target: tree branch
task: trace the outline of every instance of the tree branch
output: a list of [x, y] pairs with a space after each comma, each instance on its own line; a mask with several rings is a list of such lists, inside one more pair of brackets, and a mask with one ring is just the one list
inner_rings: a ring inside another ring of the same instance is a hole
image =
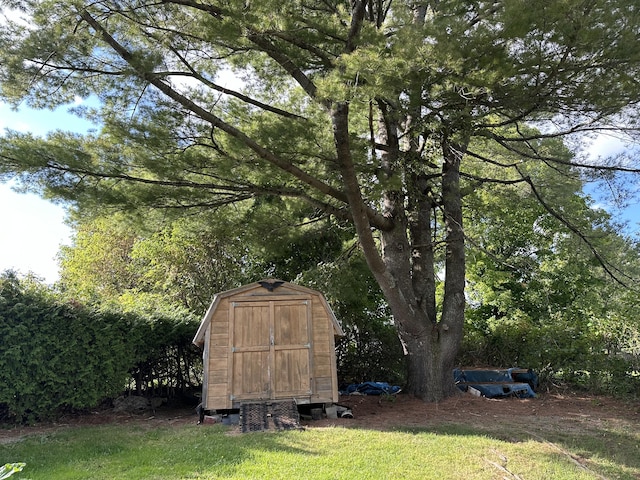
[[288, 118], [307, 120], [303, 117], [298, 115], [264, 103], [254, 99], [236, 91], [220, 86], [209, 80], [195, 70], [189, 62], [178, 52], [175, 49], [171, 48], [172, 51], [185, 67], [190, 71], [190, 75], [183, 72], [169, 73], [169, 75], [185, 75], [196, 79], [215, 91], [232, 96], [246, 103], [257, 107], [263, 110]]
[[303, 89], [311, 98], [316, 98], [317, 88], [311, 79], [287, 56], [275, 47], [272, 42], [261, 33], [254, 30], [247, 35], [247, 38], [281, 66]]
[[544, 209], [583, 241], [605, 271], [612, 279], [625, 288], [630, 287], [618, 277], [612, 270], [616, 271], [630, 280], [632, 279], [618, 269], [609, 265], [599, 252], [582, 231], [568, 220], [559, 212], [553, 208], [546, 202], [529, 176], [523, 174], [518, 166], [516, 169], [523, 179], [529, 186], [536, 199]]
[[223, 18], [224, 14], [224, 10], [204, 2], [191, 0], [160, 0], [160, 3], [165, 4], [173, 4], [186, 6], [191, 7], [198, 10], [204, 11], [208, 13], [215, 18], [219, 19]]
[[[54, 160], [47, 160], [42, 169], [76, 175], [79, 179], [78, 184], [89, 178], [100, 180], [122, 180], [128, 182], [147, 185], [215, 191], [218, 195], [231, 195], [222, 199], [208, 202], [202, 202], [174, 205], [170, 207], [175, 208], [186, 208], [210, 206], [219, 206], [238, 202], [260, 196], [273, 195], [301, 199], [328, 214], [333, 215], [343, 220], [352, 220], [350, 212], [346, 209], [342, 209], [313, 197], [303, 190], [274, 186], [267, 187], [248, 183], [243, 184], [233, 179], [227, 179], [214, 175], [196, 172], [197, 175], [201, 175], [223, 181], [221, 183], [199, 182], [188, 180], [167, 180], [142, 177], [116, 172], [100, 172], [83, 168], [78, 168], [60, 164]], [[11, 164], [18, 166], [20, 162], [14, 158], [0, 154], [0, 158], [7, 161]]]
[[344, 193], [310, 175], [291, 163], [284, 160], [262, 146], [238, 129], [229, 124], [178, 92], [167, 84], [153, 72], [140, 71], [136, 68], [133, 55], [110, 35], [99, 22], [94, 19], [87, 11], [83, 10], [79, 14], [123, 60], [133, 67], [138, 77], [150, 83], [167, 96], [209, 123], [242, 142], [246, 146], [258, 154], [258, 156], [271, 164], [292, 175], [299, 180], [322, 193], [330, 196], [346, 204], [348, 202]]
[[331, 68], [333, 65], [333, 59], [325, 52], [314, 46], [301, 41], [300, 37], [296, 37], [295, 35], [288, 35], [283, 32], [277, 31], [262, 32], [281, 39], [284, 41], [309, 52], [320, 58], [324, 67]]
[[563, 160], [556, 157], [548, 157], [539, 155], [533, 148], [535, 155], [514, 147], [510, 142], [522, 142], [526, 144], [534, 139], [545, 138], [549, 138], [543, 135], [539, 137], [531, 136], [518, 139], [510, 139], [494, 134], [491, 137], [498, 143], [506, 149], [520, 156], [531, 159], [554, 163], [567, 166], [594, 170], [607, 171], [631, 173], [640, 173], [640, 168], [634, 168], [618, 165], [614, 166], [610, 165], [598, 165], [575, 162], [567, 160]]

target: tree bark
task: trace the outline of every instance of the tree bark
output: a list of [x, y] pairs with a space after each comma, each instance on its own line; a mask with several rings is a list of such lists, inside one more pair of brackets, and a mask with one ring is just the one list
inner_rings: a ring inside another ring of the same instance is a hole
[[[465, 299], [464, 295], [465, 277], [465, 260], [460, 183], [460, 163], [465, 146], [451, 144], [446, 138], [442, 143], [443, 159], [441, 193], [446, 232], [445, 241], [445, 281], [441, 315], [438, 320], [435, 300], [434, 259], [430, 234], [431, 218], [429, 214], [430, 204], [428, 193], [418, 190], [413, 212], [417, 220], [411, 224], [413, 247], [413, 292], [418, 301], [413, 319], [406, 319], [391, 308], [407, 353], [408, 377], [406, 391], [426, 401], [436, 402], [457, 393], [452, 373], [463, 334]], [[410, 328], [417, 323], [423, 327], [419, 332]], [[424, 184], [417, 177], [415, 188]]]
[[457, 392], [452, 373], [462, 337], [464, 321], [464, 291], [465, 269], [460, 182], [460, 163], [464, 150], [460, 145], [453, 145], [446, 140], [442, 142], [443, 160], [441, 188], [444, 223], [446, 229], [445, 296], [441, 317], [437, 314], [431, 213], [434, 203], [424, 174], [416, 174], [407, 179], [407, 191], [394, 187], [394, 167], [402, 157], [398, 137], [398, 124], [393, 121], [393, 116], [381, 105], [381, 119], [378, 130], [379, 142], [387, 146], [381, 157], [380, 183], [389, 185], [383, 196], [383, 216], [392, 220], [391, 227], [380, 231], [379, 246], [375, 241], [367, 215], [366, 204], [360, 191], [352, 157], [349, 138], [349, 108], [347, 103], [334, 105], [332, 116], [337, 156], [359, 239], [366, 259], [387, 300], [406, 351], [408, 371], [406, 391], [426, 401], [439, 401]]

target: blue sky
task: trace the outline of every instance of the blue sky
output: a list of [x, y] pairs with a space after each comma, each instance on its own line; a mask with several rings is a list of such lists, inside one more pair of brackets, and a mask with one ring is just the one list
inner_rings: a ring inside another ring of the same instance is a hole
[[[41, 277], [48, 283], [53, 283], [58, 277], [58, 267], [56, 257], [61, 245], [70, 243], [71, 229], [64, 223], [65, 213], [63, 208], [34, 194], [24, 194], [15, 192], [8, 183], [0, 183], [0, 272], [9, 269], [25, 274], [31, 272]], [[0, 102], [0, 135], [8, 128], [23, 132], [30, 132], [43, 136], [49, 131], [58, 128], [71, 131], [86, 132], [89, 126], [86, 122], [68, 113], [68, 107], [60, 107], [54, 111], [36, 110], [24, 107], [14, 112], [7, 104]]]
[[[56, 205], [33, 194], [24, 194], [13, 191], [10, 184], [0, 184], [0, 272], [9, 269], [24, 273], [32, 272], [52, 284], [58, 277], [58, 267], [56, 257], [61, 245], [70, 244], [71, 229], [65, 224], [65, 212], [62, 206]], [[8, 105], [0, 102], [0, 135], [8, 128], [24, 132], [30, 132], [43, 136], [50, 130], [57, 129], [79, 132], [85, 132], [93, 126], [67, 112], [69, 107], [61, 107], [53, 111], [41, 111], [23, 107], [16, 111], [11, 110]], [[607, 155], [625, 147], [620, 141], [609, 137], [601, 137], [595, 141], [589, 150], [594, 157]], [[636, 202], [628, 207], [621, 213], [630, 223], [627, 233], [637, 235], [640, 230], [640, 205]], [[617, 213], [615, 207], [602, 202], [594, 194], [597, 206], [607, 209], [613, 213]]]
[[[622, 199], [618, 202], [611, 199], [612, 195], [606, 195], [607, 192], [611, 194], [612, 190], [608, 188], [607, 184], [602, 182], [585, 185], [583, 190], [593, 198], [595, 202], [593, 206], [604, 209], [616, 218], [627, 222], [627, 226], [624, 230], [624, 233], [640, 239], [640, 175], [628, 174], [625, 179], [633, 182], [625, 186], [636, 194], [626, 200]], [[640, 148], [636, 145], [621, 140], [612, 136], [600, 135], [588, 149], [589, 154], [592, 159], [625, 153], [636, 156], [640, 156]]]

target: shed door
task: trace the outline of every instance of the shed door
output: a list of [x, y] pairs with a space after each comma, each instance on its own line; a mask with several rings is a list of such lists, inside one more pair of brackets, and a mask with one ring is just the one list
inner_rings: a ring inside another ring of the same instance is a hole
[[232, 354], [231, 371], [233, 400], [274, 399], [307, 395], [311, 395], [310, 350], [310, 300], [272, 300], [270, 301], [245, 301], [232, 303]]

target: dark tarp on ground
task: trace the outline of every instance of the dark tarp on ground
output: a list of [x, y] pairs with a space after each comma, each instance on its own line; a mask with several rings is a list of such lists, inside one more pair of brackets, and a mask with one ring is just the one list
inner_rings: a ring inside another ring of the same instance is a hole
[[514, 396], [520, 398], [533, 398], [536, 396], [534, 391], [537, 387], [538, 383], [538, 377], [532, 370], [519, 368], [511, 368], [507, 369], [488, 369], [484, 370], [476, 369], [455, 369], [453, 373], [455, 382], [461, 390], [466, 391], [471, 387], [480, 392], [481, 395], [490, 398], [498, 398]]
[[399, 393], [401, 389], [399, 386], [393, 386], [385, 382], [365, 382], [358, 384], [352, 384], [340, 389], [340, 394], [343, 395], [359, 394], [366, 395], [378, 395], [387, 394], [389, 395]]
[[[508, 369], [455, 369], [453, 373], [455, 382], [461, 390], [468, 391], [469, 386], [479, 391], [481, 395], [490, 398], [497, 398], [514, 396], [520, 398], [532, 398], [536, 396], [534, 392], [538, 385], [538, 377], [531, 369], [510, 368]], [[366, 395], [392, 395], [400, 392], [401, 388], [385, 382], [362, 382], [364, 383], [346, 385], [340, 388], [340, 395], [351, 395], [355, 394]]]

